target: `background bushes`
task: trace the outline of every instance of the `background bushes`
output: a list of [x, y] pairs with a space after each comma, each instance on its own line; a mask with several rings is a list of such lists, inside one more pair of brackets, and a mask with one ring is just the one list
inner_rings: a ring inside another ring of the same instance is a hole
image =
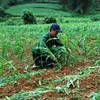
[[5, 10], [3, 7], [0, 7], [0, 17], [4, 17], [6, 15]]
[[44, 22], [48, 24], [51, 23], [56, 23], [57, 22], [55, 18], [53, 17], [45, 17]]
[[24, 22], [24, 24], [36, 24], [37, 23], [36, 20], [35, 16], [33, 15], [31, 11], [26, 11], [28, 10], [24, 11], [24, 13], [22, 17], [22, 18]]

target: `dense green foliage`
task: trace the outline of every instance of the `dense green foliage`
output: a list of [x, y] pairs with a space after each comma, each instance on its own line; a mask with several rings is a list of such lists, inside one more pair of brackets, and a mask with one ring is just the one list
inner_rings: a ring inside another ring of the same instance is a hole
[[[95, 56], [95, 54], [99, 55], [99, 49], [100, 31], [100, 23], [98, 22], [93, 22], [95, 23], [89, 22], [86, 25], [86, 22], [77, 23], [75, 22], [76, 23], [62, 24], [61, 23], [62, 30], [63, 28], [63, 33], [65, 33], [64, 37], [62, 36], [59, 37], [65, 38], [61, 41], [64, 43], [68, 43], [66, 44], [72, 51], [73, 53], [77, 48], [78, 52], [75, 52], [73, 56], [75, 58], [73, 58], [74, 60], [72, 61], [70, 61], [70, 65], [75, 60], [76, 61], [79, 60], [87, 59], [91, 58], [92, 59], [96, 62], [99, 58]], [[0, 52], [3, 58], [8, 59], [14, 52], [13, 58], [15, 55], [15, 59], [17, 57], [25, 59], [27, 59], [27, 57], [25, 57], [26, 53], [26, 51], [25, 50], [29, 49], [27, 48], [32, 48], [32, 44], [33, 46], [40, 38], [44, 33], [48, 32], [48, 26], [51, 26], [49, 25], [36, 25], [26, 26], [22, 25], [24, 26], [0, 26], [0, 30], [1, 36], [0, 34], [1, 40], [1, 50]], [[88, 42], [88, 38], [97, 38], [97, 40], [95, 40], [95, 44], [92, 46], [93, 41], [90, 43]], [[79, 55], [78, 53], [83, 54], [84, 52], [85, 56], [85, 57]], [[13, 41], [14, 39], [15, 41], [15, 42]], [[5, 41], [8, 40], [10, 41]], [[11, 50], [9, 49], [12, 48]], [[11, 52], [8, 51], [10, 50]], [[78, 58], [76, 60], [75, 59]]]
[[[53, 79], [47, 81], [42, 79], [42, 80], [37, 81], [37, 83], [36, 84], [40, 87], [30, 91], [21, 91], [16, 93], [18, 94], [14, 94], [7, 100], [11, 99], [12, 100], [18, 97], [19, 100], [28, 98], [33, 97], [33, 98], [36, 97], [40, 96], [40, 98], [42, 94], [50, 91], [51, 90], [56, 92], [62, 92], [66, 94], [70, 94], [71, 93], [67, 92], [71, 90], [69, 88], [71, 83], [74, 84], [74, 81], [78, 81], [81, 80], [89, 75], [90, 75], [90, 73], [96, 71], [94, 70], [98, 68], [99, 63], [100, 39], [100, 23], [98, 22], [83, 22], [79, 21], [81, 22], [70, 22], [67, 24], [61, 24], [60, 22], [60, 25], [63, 31], [63, 34], [59, 34], [59, 36], [58, 36], [62, 42], [65, 46], [66, 47], [70, 48], [71, 50], [70, 60], [66, 63], [70, 66], [76, 67], [75, 66], [75, 64], [78, 62], [91, 61], [89, 60], [93, 61], [93, 62], [95, 66], [88, 66], [85, 70], [85, 67], [83, 70], [76, 74], [72, 75], [64, 75], [63, 77], [59, 77], [56, 79], [55, 80]], [[7, 26], [9, 25], [4, 26], [0, 26], [0, 56], [1, 60], [0, 65], [0, 69], [1, 81], [0, 86], [2, 87], [8, 84], [9, 82], [14, 84], [15, 85], [17, 84], [18, 80], [24, 78], [28, 80], [29, 81], [32, 76], [36, 75], [40, 75], [44, 73], [47, 73], [47, 70], [43, 70], [43, 69], [36, 71], [30, 72], [29, 70], [31, 62], [32, 64], [31, 51], [33, 46], [40, 40], [41, 36], [43, 36], [44, 33], [48, 32], [49, 28], [51, 24], [43, 24], [41, 25], [32, 25], [12, 26]], [[60, 82], [64, 82], [67, 84], [65, 85], [60, 85], [55, 87], [48, 85], [50, 86], [45, 86], [46, 82], [48, 82], [52, 85], [53, 83], [54, 85]], [[26, 74], [22, 74], [16, 69], [22, 67], [24, 67], [23, 69], [25, 73]], [[17, 64], [19, 62], [24, 63], [24, 66]], [[9, 75], [7, 78], [6, 75], [9, 74]], [[6, 73], [5, 75], [5, 71], [7, 71]], [[77, 85], [80, 86], [80, 84]], [[17, 63], [15, 62], [18, 61]], [[12, 69], [12, 74], [11, 72]], [[43, 87], [42, 85], [43, 83]]]
[[4, 17], [6, 15], [5, 10], [3, 7], [0, 7], [0, 17]]
[[60, 2], [63, 6], [64, 7], [67, 5], [73, 10], [76, 12], [81, 13], [85, 13], [86, 12], [88, 7], [91, 5], [93, 0], [60, 0]]
[[28, 9], [29, 10], [33, 13], [33, 15], [40, 17], [43, 16], [47, 16], [45, 15], [50, 16], [70, 16], [70, 13], [68, 12], [61, 11], [62, 6], [58, 4], [50, 4], [44, 3], [46, 4], [37, 3], [33, 3], [35, 4], [26, 4], [10, 7], [10, 8], [6, 10], [6, 12], [11, 14], [15, 16], [22, 16], [23, 15], [23, 11]]
[[19, 4], [23, 2], [23, 0], [0, 0], [0, 6], [7, 8], [9, 6], [11, 6]]
[[24, 24], [36, 24], [36, 20], [32, 13], [33, 12], [28, 11], [24, 11], [24, 13], [22, 17], [23, 21], [24, 19]]
[[92, 100], [100, 100], [100, 92], [96, 93], [93, 97]]
[[56, 18], [52, 17], [46, 17], [44, 21], [46, 21], [44, 22], [48, 24], [51, 23], [56, 23], [56, 21], [57, 23]]

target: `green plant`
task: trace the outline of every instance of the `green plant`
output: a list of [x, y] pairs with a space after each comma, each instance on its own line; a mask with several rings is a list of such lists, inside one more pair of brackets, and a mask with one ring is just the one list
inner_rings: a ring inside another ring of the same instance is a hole
[[36, 24], [36, 19], [33, 15], [31, 11], [24, 11], [24, 13], [22, 17], [23, 21], [24, 19], [24, 24]]
[[95, 94], [91, 100], [100, 100], [100, 92], [99, 92]]
[[96, 15], [92, 17], [91, 20], [94, 21], [100, 21], [100, 15]]
[[[46, 72], [46, 70], [45, 69], [41, 71], [41, 70], [29, 73], [29, 72], [25, 74], [20, 74], [17, 69], [13, 66], [13, 69], [14, 71], [12, 76], [8, 76], [9, 77], [3, 78], [3, 80], [1, 81], [0, 86], [1, 87], [7, 85], [9, 82], [13, 83], [19, 80], [19, 79], [22, 79], [22, 78], [28, 79], [33, 76], [32, 76], [41, 75], [42, 73]], [[1, 71], [0, 71], [2, 75], [3, 74], [3, 72], [5, 69], [4, 68], [0, 68]], [[8, 64], [9, 62], [6, 63], [5, 64]], [[10, 62], [11, 63], [11, 62]]]
[[60, 11], [58, 10], [61, 10], [61, 5], [57, 4], [52, 4], [44, 3], [46, 4], [40, 3], [36, 3], [32, 4], [34, 3], [30, 4], [31, 3], [27, 4], [24, 4], [15, 6], [9, 7], [10, 8], [6, 10], [6, 12], [12, 14], [10, 15], [18, 16], [22, 16], [23, 14], [23, 9], [24, 11], [27, 7], [29, 11], [32, 11], [33, 15], [38, 17], [53, 16], [58, 16], [58, 12], [59, 14], [59, 16], [70, 16], [72, 15], [68, 12]]
[[17, 24], [13, 23], [15, 22], [10, 19], [7, 21], [6, 22], [7, 25], [12, 25], [12, 26]]
[[17, 56], [18, 56], [21, 60], [23, 56], [24, 58], [24, 53], [25, 49], [24, 51], [23, 41], [22, 43], [21, 38], [16, 38], [15, 44], [16, 48], [15, 47], [16, 55]]
[[4, 22], [8, 19], [7, 18], [0, 17], [0, 22]]
[[5, 10], [3, 7], [0, 7], [0, 17], [4, 17], [6, 15]]
[[0, 65], [0, 75], [2, 75], [3, 74], [5, 69], [5, 65], [7, 64], [6, 60], [4, 58], [0, 57], [1, 60]]
[[[57, 93], [59, 92], [64, 94], [70, 96], [71, 93], [69, 93], [72, 86], [75, 93], [81, 89], [82, 89], [83, 92], [85, 90], [79, 87], [81, 87], [81, 81], [85, 81], [82, 79], [88, 79], [92, 78], [89, 76], [94, 75], [95, 71], [97, 76], [98, 76], [99, 69], [98, 71], [100, 63], [100, 56], [99, 58], [100, 52], [100, 22], [98, 21], [92, 22], [91, 23], [90, 18], [82, 18], [76, 17], [70, 18], [62, 17], [63, 21], [67, 19], [69, 21], [71, 21], [67, 24], [65, 23], [60, 23], [60, 25], [63, 31], [58, 37], [67, 49], [69, 48], [69, 52], [70, 50], [72, 52], [68, 54], [69, 56], [69, 61], [67, 58], [64, 62], [64, 58], [59, 57], [63, 62], [59, 64], [62, 69], [60, 70], [56, 70], [60, 68], [58, 66], [53, 69], [49, 68], [43, 69], [37, 69], [31, 70], [31, 66], [29, 65], [33, 62], [31, 55], [32, 45], [36, 46], [35, 44], [39, 41], [42, 35], [47, 32], [50, 26], [50, 24], [42, 24], [34, 25], [20, 25], [22, 26], [14, 25], [4, 25], [4, 26], [0, 24], [0, 87], [2, 88], [6, 88], [6, 86], [9, 86], [9, 83], [13, 85], [19, 83], [19, 81], [23, 79], [27, 82], [33, 86], [34, 84], [34, 77], [35, 77], [37, 81], [35, 81], [36, 89], [32, 88], [35, 91], [24, 91], [23, 93], [19, 93], [14, 96], [14, 95], [10, 98], [11, 97], [5, 98], [4, 96], [4, 99], [13, 100], [12, 97], [15, 99], [18, 97], [18, 99], [35, 98], [35, 97], [40, 99], [42, 98], [42, 94], [53, 91], [53, 93]], [[1, 94], [0, 95], [2, 100], [2, 96], [7, 95], [5, 92]], [[62, 68], [61, 64], [65, 64], [66, 67]], [[16, 18], [14, 17], [15, 18], [11, 18], [14, 23]], [[54, 55], [49, 51], [55, 59], [56, 56]], [[20, 20], [19, 16], [16, 22]], [[62, 52], [58, 52], [58, 56]], [[65, 62], [68, 60], [67, 64]], [[70, 67], [71, 64], [73, 68]], [[83, 67], [87, 67], [85, 68], [83, 70]], [[96, 84], [100, 81], [98, 80]], [[68, 55], [64, 55], [65, 57]], [[68, 67], [68, 72], [67, 70]], [[70, 68], [70, 73], [69, 71]], [[23, 73], [20, 72], [22, 71]]]
[[46, 17], [44, 21], [44, 22], [48, 24], [51, 23], [56, 23], [57, 22], [55, 18], [53, 17]]

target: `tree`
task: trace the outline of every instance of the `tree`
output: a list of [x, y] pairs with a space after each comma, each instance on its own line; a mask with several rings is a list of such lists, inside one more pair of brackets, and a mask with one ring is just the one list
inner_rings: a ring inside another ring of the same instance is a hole
[[60, 0], [60, 4], [64, 5], [62, 6], [68, 5], [70, 9], [71, 9], [79, 13], [83, 12], [84, 14], [87, 10], [87, 9], [91, 3], [93, 1], [91, 0]]
[[65, 9], [66, 7], [67, 1], [69, 0], [59, 0], [59, 5], [60, 3], [63, 7], [61, 8]]
[[6, 15], [5, 10], [3, 7], [0, 7], [0, 17], [4, 17]]
[[36, 20], [32, 13], [33, 12], [31, 12], [27, 10], [25, 11], [24, 12], [24, 13], [22, 17], [23, 21], [24, 19], [24, 24], [36, 24]]
[[8, 5], [11, 6], [19, 4], [23, 2], [25, 0], [8, 0]]

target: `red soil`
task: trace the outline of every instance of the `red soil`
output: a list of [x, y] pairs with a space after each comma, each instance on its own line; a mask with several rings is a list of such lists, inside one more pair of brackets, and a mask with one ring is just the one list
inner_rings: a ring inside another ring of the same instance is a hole
[[[79, 69], [83, 68], [83, 67], [91, 65], [91, 62], [79, 62], [81, 63], [77, 63], [76, 66], [72, 67], [65, 67], [61, 69], [63, 70], [57, 71], [54, 69], [49, 69], [49, 72], [47, 72], [41, 75], [31, 77], [30, 79], [21, 79], [19, 80], [15, 83], [9, 83], [5, 86], [4, 87], [0, 87], [0, 98], [4, 98], [6, 96], [11, 96], [15, 93], [17, 93], [21, 91], [22, 90], [31, 91], [35, 90], [35, 89], [40, 87], [39, 81], [41, 80], [41, 84], [41, 85], [46, 86], [50, 86], [50, 83], [48, 82], [44, 84], [44, 82], [42, 80], [44, 80], [57, 79], [60, 77], [62, 77], [68, 75], [72, 75], [70, 74], [79, 72]], [[94, 72], [92, 73], [91, 74], [91, 75], [80, 81], [80, 86], [81, 86], [78, 91], [78, 92], [84, 99], [85, 100], [89, 100], [88, 96], [91, 92], [100, 90], [100, 73]], [[77, 99], [73, 98], [75, 99], [69, 97], [63, 93], [49, 92], [50, 93], [45, 93], [43, 96], [44, 99], [51, 100], [58, 100], [56, 99], [62, 97], [66, 98], [63, 100], [79, 100], [76, 98]], [[23, 72], [23, 68], [18, 68], [18, 70], [19, 72], [24, 74], [26, 72]], [[54, 85], [54, 87], [58, 85], [63, 85], [67, 83], [65, 82], [63, 83], [61, 83]], [[31, 98], [30, 100], [32, 100]]]

